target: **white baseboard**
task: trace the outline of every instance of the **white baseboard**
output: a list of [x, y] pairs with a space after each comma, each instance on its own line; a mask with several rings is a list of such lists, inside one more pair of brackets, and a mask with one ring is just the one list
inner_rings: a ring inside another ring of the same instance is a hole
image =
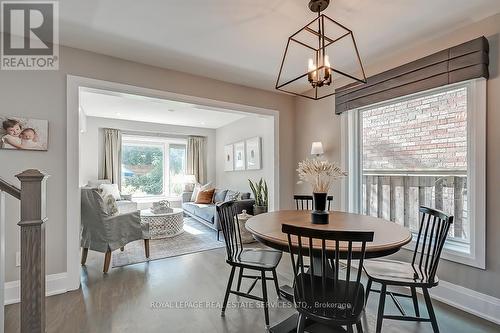
[[438, 286], [429, 290], [432, 298], [436, 300], [472, 314], [500, 325], [500, 299], [457, 285], [441, 280]]
[[[446, 281], [440, 280], [438, 286], [430, 289], [429, 290], [431, 298], [476, 316], [500, 325], [500, 298], [496, 298], [492, 296], [475, 291]], [[422, 289], [417, 289], [417, 292], [422, 293]], [[353, 266], [357, 268], [358, 266], [356, 262]]]
[[[67, 292], [67, 273], [60, 273], [56, 274], [46, 275], [46, 296], [50, 296]], [[20, 281], [18, 279], [17, 281], [5, 282], [4, 305], [12, 304], [20, 302]]]

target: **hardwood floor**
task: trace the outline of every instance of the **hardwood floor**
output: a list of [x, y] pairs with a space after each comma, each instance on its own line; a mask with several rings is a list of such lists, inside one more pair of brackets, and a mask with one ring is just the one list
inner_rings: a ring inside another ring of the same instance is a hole
[[[103, 259], [102, 254], [89, 251], [86, 267], [82, 268], [82, 286], [80, 290], [47, 298], [47, 332], [90, 332], [94, 333], [107, 332], [215, 332], [230, 332], [247, 333], [264, 332], [264, 315], [262, 309], [255, 302], [242, 299], [240, 304], [235, 296], [231, 295], [225, 317], [220, 318], [220, 308], [230, 268], [225, 263], [225, 249], [219, 249], [117, 268], [110, 268], [108, 275], [102, 274]], [[435, 301], [435, 308], [441, 332], [466, 333], [483, 332], [487, 333], [500, 332], [500, 327], [481, 319]], [[395, 333], [406, 332], [433, 332], [429, 323], [405, 323], [386, 320], [383, 327], [383, 332]], [[287, 303], [278, 304], [272, 281], [268, 281], [269, 298], [273, 303], [270, 309], [270, 320], [272, 324], [284, 319], [294, 312]], [[365, 332], [374, 332], [378, 297], [371, 295], [363, 323]], [[5, 332], [19, 332], [19, 304], [6, 306], [6, 321]], [[289, 256], [284, 256], [278, 268], [279, 283], [287, 283], [291, 277]], [[411, 299], [407, 302], [403, 300], [402, 305], [410, 312], [412, 308]], [[389, 312], [396, 310], [389, 299], [386, 304]], [[421, 310], [425, 308], [423, 297], [420, 301]], [[248, 305], [247, 308], [237, 308], [238, 305]], [[242, 286], [248, 288], [249, 282], [244, 282]], [[193, 302], [188, 304], [181, 302]]]

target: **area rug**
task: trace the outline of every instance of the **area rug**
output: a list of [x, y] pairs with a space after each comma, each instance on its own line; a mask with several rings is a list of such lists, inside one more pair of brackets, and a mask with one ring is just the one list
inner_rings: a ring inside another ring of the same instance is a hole
[[123, 252], [119, 250], [113, 252], [112, 257], [112, 266], [117, 267], [154, 260], [177, 256], [224, 247], [225, 245], [221, 233], [221, 241], [217, 241], [216, 236], [216, 232], [199, 222], [189, 217], [184, 217], [184, 232], [177, 236], [169, 238], [154, 240], [150, 240], [150, 259], [145, 258], [144, 245], [144, 241], [140, 240], [127, 244]]

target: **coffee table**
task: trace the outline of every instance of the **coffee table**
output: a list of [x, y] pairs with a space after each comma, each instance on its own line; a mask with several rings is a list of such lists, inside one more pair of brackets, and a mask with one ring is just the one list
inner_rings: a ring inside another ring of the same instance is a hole
[[159, 239], [176, 236], [184, 232], [183, 225], [183, 210], [178, 208], [173, 208], [173, 212], [169, 213], [156, 214], [151, 211], [151, 209], [141, 210], [140, 213], [141, 219], [141, 223], [149, 226], [150, 239]]

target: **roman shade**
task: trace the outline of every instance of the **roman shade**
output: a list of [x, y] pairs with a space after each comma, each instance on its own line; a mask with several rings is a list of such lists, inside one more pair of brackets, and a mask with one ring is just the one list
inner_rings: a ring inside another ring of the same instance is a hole
[[489, 46], [488, 41], [484, 36], [447, 49], [368, 78], [366, 84], [352, 84], [336, 89], [335, 102], [335, 111], [337, 115], [346, 111], [383, 101], [438, 87], [471, 79], [483, 77], [487, 79], [489, 75], [488, 69], [489, 59]]

